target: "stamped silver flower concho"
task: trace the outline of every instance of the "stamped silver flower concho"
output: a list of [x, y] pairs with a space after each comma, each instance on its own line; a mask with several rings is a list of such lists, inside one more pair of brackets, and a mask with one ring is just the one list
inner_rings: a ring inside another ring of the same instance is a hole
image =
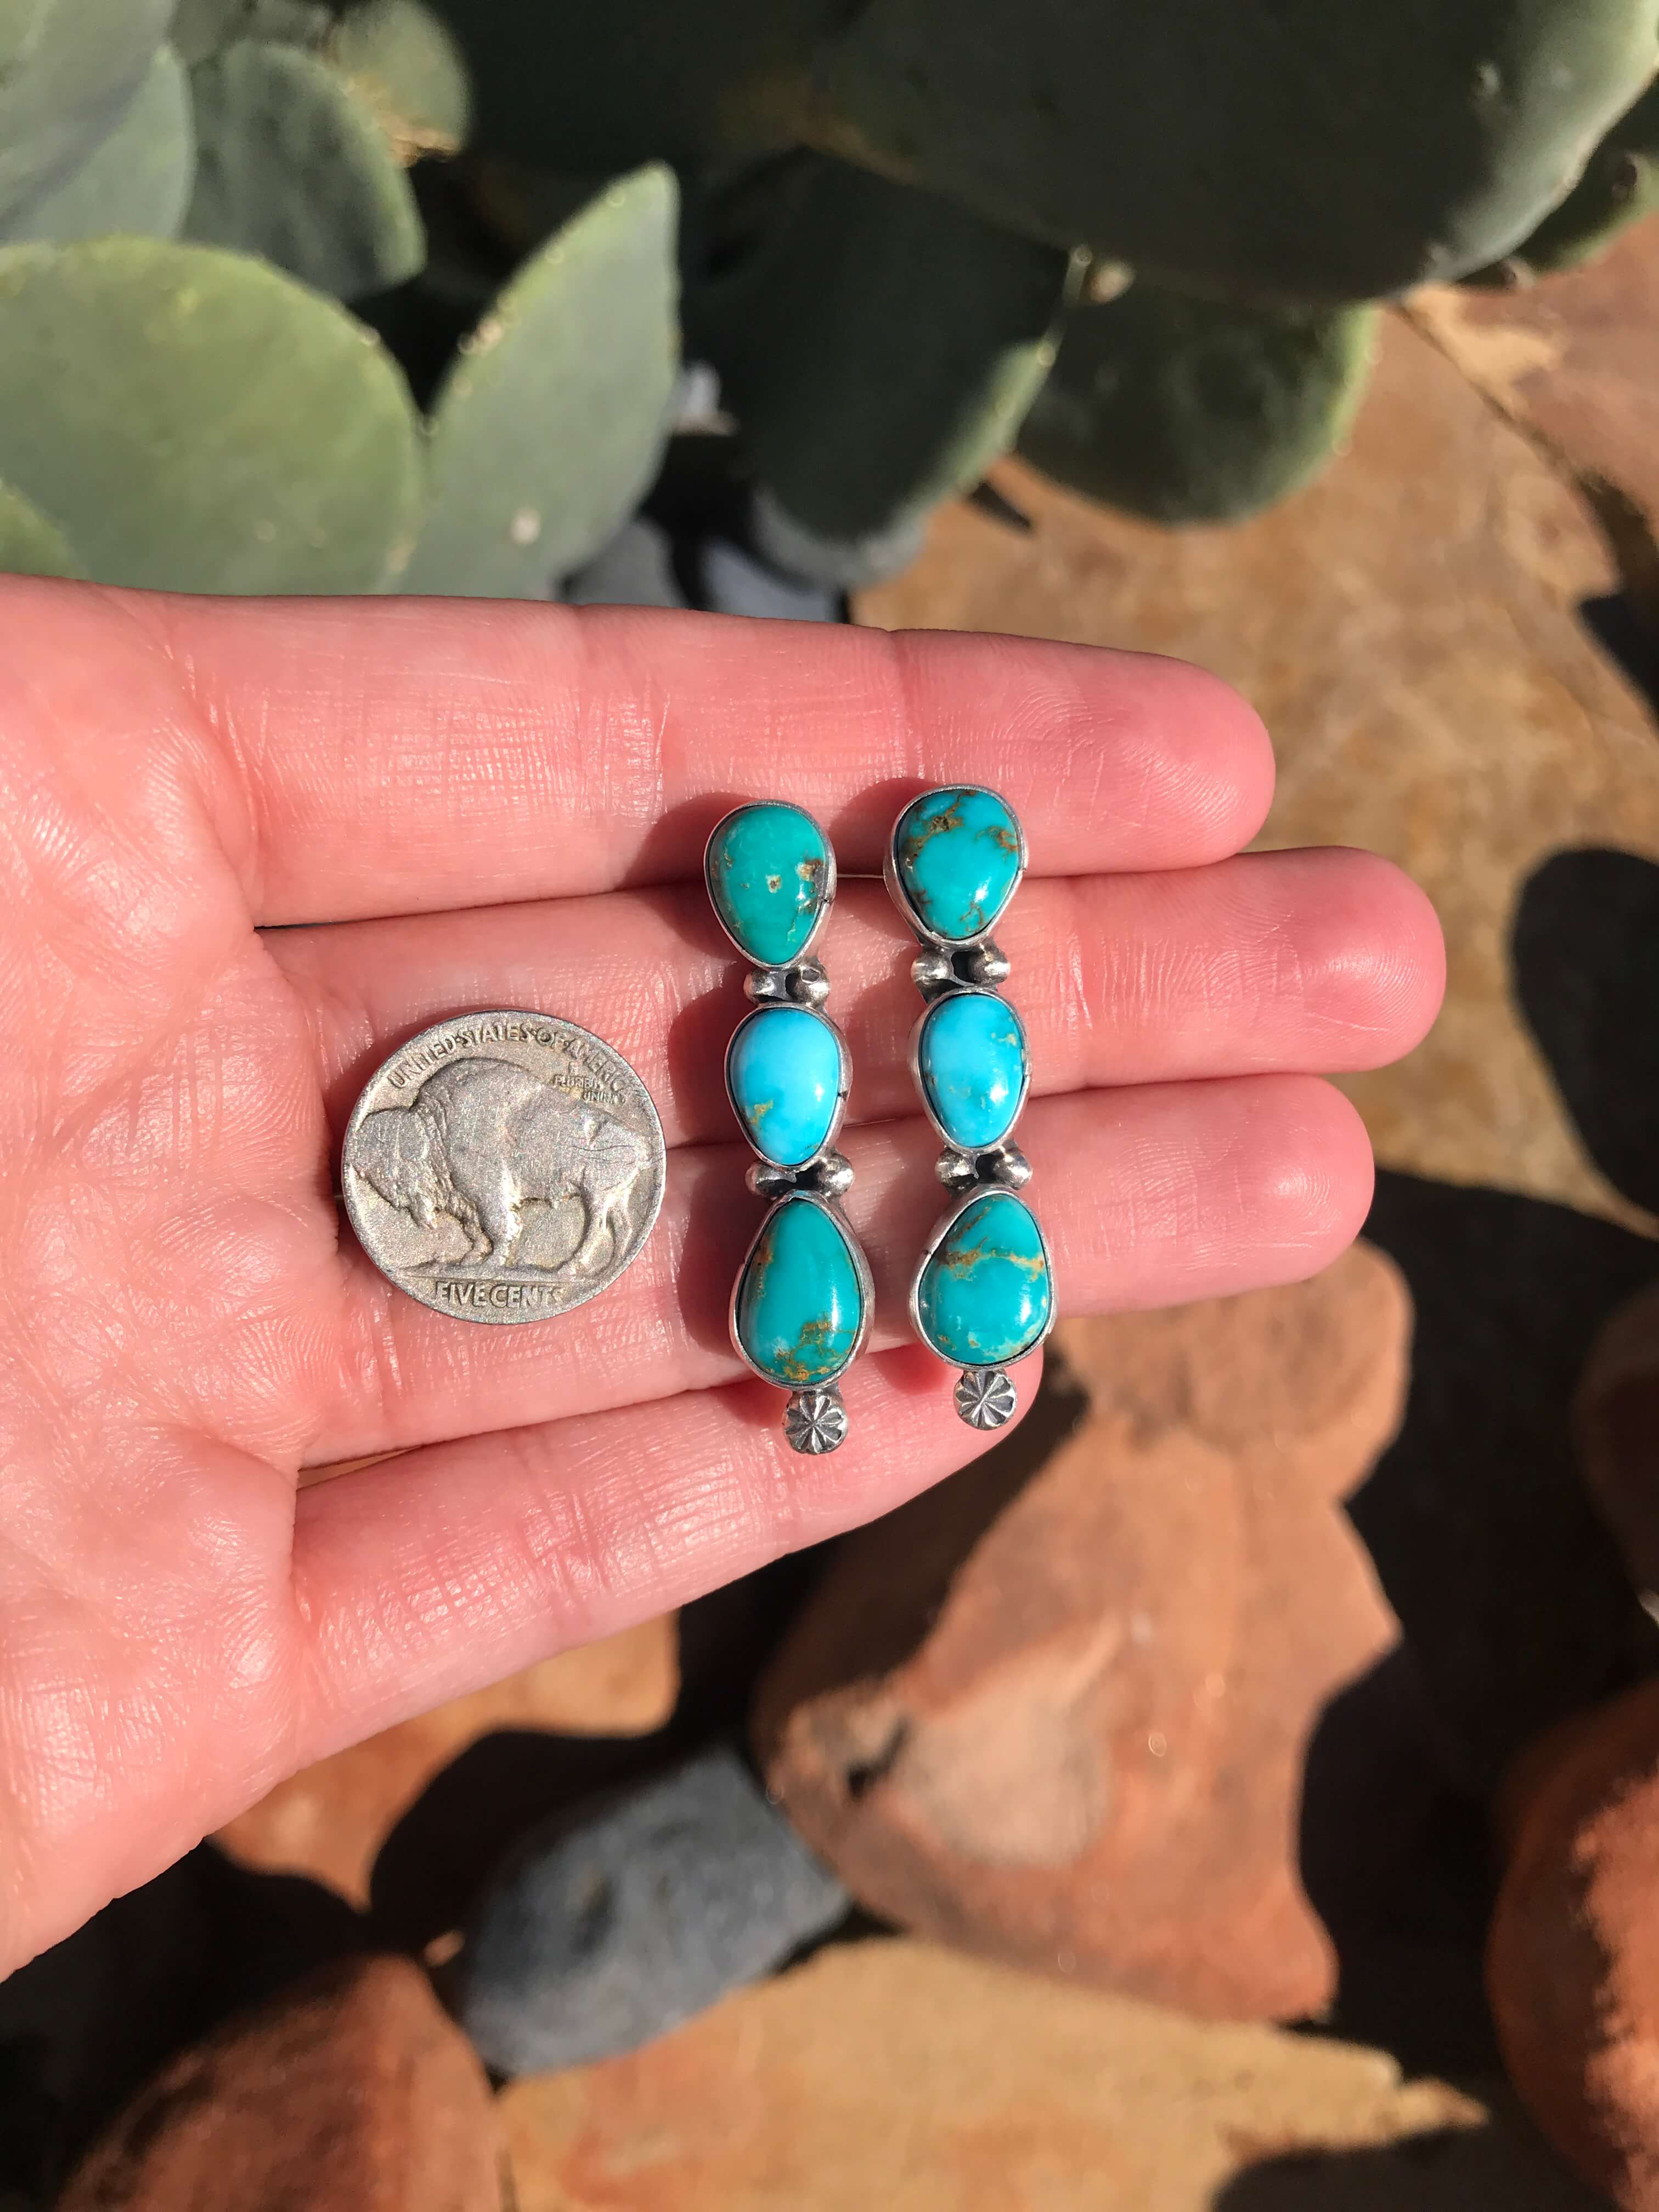
[[438, 1311], [483, 1324], [513, 1324], [556, 1317], [605, 1291], [639, 1255], [659, 1215], [665, 1178], [665, 1148], [659, 1116], [644, 1084], [617, 1048], [573, 1022], [528, 1011], [465, 1013], [411, 1037], [373, 1074], [356, 1103], [342, 1146], [342, 1197], [366, 1254], [401, 1291]]

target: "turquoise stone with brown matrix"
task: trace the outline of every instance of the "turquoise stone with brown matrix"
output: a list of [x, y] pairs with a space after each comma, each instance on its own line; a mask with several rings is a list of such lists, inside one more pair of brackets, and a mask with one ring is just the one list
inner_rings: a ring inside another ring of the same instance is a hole
[[863, 1319], [864, 1290], [848, 1237], [826, 1206], [806, 1195], [783, 1199], [767, 1218], [739, 1279], [734, 1310], [735, 1334], [745, 1356], [761, 1374], [781, 1387], [798, 1390], [830, 1382], [853, 1358]]
[[754, 804], [735, 811], [716, 826], [706, 853], [705, 872], [710, 899], [724, 927], [744, 956], [760, 967], [787, 967], [803, 956], [826, 904], [832, 882], [829, 849], [822, 830], [803, 809], [781, 802]]
[[1017, 887], [1024, 860], [1019, 825], [1005, 801], [991, 792], [969, 786], [933, 790], [912, 803], [901, 817], [894, 834], [893, 859], [901, 889], [915, 917], [933, 936], [950, 943], [968, 943], [991, 930]]
[[1048, 1255], [1035, 1216], [1021, 1199], [1007, 1190], [992, 1190], [974, 1200], [957, 1215], [923, 1268], [916, 1297], [918, 1318], [925, 1339], [941, 1357], [966, 1369], [1006, 1364], [1030, 1351], [1045, 1334], [1053, 1305]]

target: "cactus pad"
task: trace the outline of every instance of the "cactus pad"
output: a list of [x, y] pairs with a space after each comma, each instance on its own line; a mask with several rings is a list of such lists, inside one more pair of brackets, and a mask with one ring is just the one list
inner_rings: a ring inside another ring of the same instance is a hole
[[1377, 312], [1372, 308], [1252, 309], [1189, 298], [1139, 282], [1115, 301], [1079, 309], [1068, 324], [1054, 368], [1020, 434], [1021, 454], [1059, 482], [1107, 503], [1166, 524], [1237, 520], [1289, 494], [1313, 477], [1347, 433], [1370, 377]]
[[465, 143], [470, 122], [471, 93], [465, 68], [457, 45], [444, 24], [417, 0], [368, 0], [342, 21], [328, 43], [328, 58], [378, 118], [401, 159], [408, 163], [424, 153], [453, 154]]
[[848, 0], [433, 0], [464, 51], [477, 98], [475, 142], [481, 149], [555, 172], [610, 175], [660, 158], [689, 168], [781, 150], [796, 143], [817, 42], [847, 11]]
[[726, 273], [687, 299], [691, 346], [714, 362], [756, 467], [780, 508], [816, 539], [846, 542], [900, 533], [939, 500], [974, 483], [1008, 447], [1053, 357], [1052, 340], [1070, 281], [1068, 255], [994, 228], [958, 206], [818, 155], [798, 155], [775, 181], [773, 210], [743, 217], [755, 234]]
[[431, 428], [431, 505], [404, 582], [404, 589], [447, 594], [545, 598], [555, 579], [580, 567], [610, 540], [650, 483], [660, 458], [677, 384], [676, 189], [667, 171], [651, 167], [612, 185], [558, 232], [522, 269], [469, 339], [439, 393]]
[[1659, 86], [1650, 88], [1613, 127], [1592, 154], [1581, 179], [1566, 198], [1510, 255], [1491, 269], [1476, 272], [1468, 282], [1509, 284], [1582, 264], [1596, 257], [1632, 222], [1659, 210]]
[[191, 67], [239, 40], [253, 39], [315, 47], [320, 46], [332, 28], [334, 10], [328, 0], [179, 0], [170, 33], [171, 41], [187, 65]]
[[341, 76], [319, 59], [295, 47], [241, 40], [191, 71], [198, 145], [197, 181], [184, 228], [189, 239], [255, 252], [318, 289], [349, 299], [387, 289], [416, 272], [425, 258], [424, 234], [407, 179], [380, 123]]
[[20, 209], [62, 182], [114, 128], [141, 86], [167, 28], [172, 0], [51, 0], [30, 30], [27, 21], [13, 65], [0, 69], [0, 227], [8, 222]]
[[1115, 0], [1109, 7], [1066, 0], [867, 0], [822, 65], [817, 142], [964, 201], [993, 219], [1063, 245], [1079, 240], [1160, 277], [1240, 295], [1342, 300], [1382, 295], [1428, 278], [1448, 279], [1508, 252], [1571, 186], [1589, 148], [1640, 94], [1657, 60], [1655, 0], [1277, 0], [1269, 7], [1225, 0]]
[[218, 592], [371, 591], [380, 587], [407, 551], [421, 479], [418, 426], [400, 376], [370, 334], [338, 307], [252, 259], [156, 240], [113, 237], [64, 248], [22, 245], [0, 250], [0, 475], [59, 525], [88, 574], [100, 581]]
[[113, 130], [63, 182], [27, 203], [0, 231], [5, 242], [30, 240], [64, 243], [114, 232], [164, 237], [176, 234], [190, 196], [194, 167], [194, 143], [187, 75], [170, 46], [159, 47], [136, 97]]
[[83, 574], [61, 532], [27, 499], [4, 483], [0, 483], [0, 573], [78, 578]]

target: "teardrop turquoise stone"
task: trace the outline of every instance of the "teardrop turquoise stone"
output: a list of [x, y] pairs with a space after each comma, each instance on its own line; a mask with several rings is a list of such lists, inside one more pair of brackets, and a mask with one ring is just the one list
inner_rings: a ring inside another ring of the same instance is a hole
[[1012, 1006], [995, 994], [966, 992], [942, 997], [928, 1009], [921, 1023], [917, 1048], [920, 1080], [930, 1109], [948, 1141], [969, 1154], [1000, 1144], [1018, 1114], [1026, 1083], [1027, 1048], [1023, 1026]]
[[771, 1381], [791, 1389], [830, 1382], [847, 1366], [856, 1343], [863, 1310], [862, 1287], [848, 1237], [826, 1206], [804, 1195], [783, 1200], [769, 1216], [738, 1281], [734, 1316], [737, 1337], [747, 1358]]
[[920, 1324], [928, 1343], [943, 1357], [966, 1368], [1002, 1364], [1016, 1360], [1036, 1344], [1047, 1326], [1053, 1302], [1049, 1264], [1041, 1231], [1030, 1208], [1013, 1193], [999, 1190], [977, 1198], [961, 1212], [923, 1268], [916, 1296]]
[[722, 925], [745, 957], [761, 966], [787, 967], [802, 954], [823, 907], [830, 881], [828, 845], [816, 822], [800, 808], [783, 803], [763, 803], [738, 808], [717, 825], [705, 855], [705, 873], [709, 896]]
[[1016, 887], [1019, 874], [1021, 842], [1018, 823], [1006, 803], [993, 793], [970, 787], [951, 787], [928, 793], [904, 810], [894, 833], [894, 860], [901, 887], [916, 918], [933, 936], [951, 942], [967, 942], [993, 928]]
[[727, 1049], [726, 1078], [732, 1102], [750, 1143], [764, 1160], [784, 1168], [798, 1169], [812, 1160], [826, 1144], [840, 1099], [844, 1073], [842, 1046], [835, 1029], [817, 1014], [792, 1005], [761, 1006], [739, 1024]]

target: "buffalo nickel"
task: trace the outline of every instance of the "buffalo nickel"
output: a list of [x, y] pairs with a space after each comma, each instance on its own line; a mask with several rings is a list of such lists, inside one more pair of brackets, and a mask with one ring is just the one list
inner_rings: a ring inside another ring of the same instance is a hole
[[461, 1015], [412, 1037], [378, 1070], [358, 1098], [344, 1137], [341, 1177], [345, 1206], [365, 1252], [399, 1289], [439, 1311], [483, 1323], [517, 1323], [552, 1317], [580, 1305], [611, 1285], [643, 1249], [661, 1206], [666, 1158], [659, 1120], [645, 1085], [616, 1048], [573, 1022], [532, 1012], [502, 1011]]

